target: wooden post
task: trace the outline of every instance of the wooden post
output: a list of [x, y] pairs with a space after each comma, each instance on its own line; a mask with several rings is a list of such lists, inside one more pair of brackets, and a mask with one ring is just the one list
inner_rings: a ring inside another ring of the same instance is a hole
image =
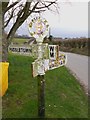
[[45, 84], [44, 75], [39, 75], [37, 76], [38, 82], [38, 117], [43, 118], [45, 117]]

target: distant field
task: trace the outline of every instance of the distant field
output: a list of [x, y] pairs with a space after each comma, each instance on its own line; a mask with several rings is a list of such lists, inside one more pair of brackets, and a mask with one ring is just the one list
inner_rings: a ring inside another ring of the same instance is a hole
[[[76, 79], [69, 71], [66, 67], [61, 67], [47, 72], [46, 73], [45, 78], [46, 82], [45, 87], [45, 98], [46, 114], [46, 118], [87, 118], [88, 116], [88, 99], [84, 92], [83, 88], [80, 85]], [[37, 78], [32, 78], [31, 63], [32, 63], [34, 59], [30, 58], [32, 57], [22, 56], [10, 54], [9, 57], [9, 64], [10, 62], [9, 69], [9, 87], [7, 92], [5, 96], [3, 96], [3, 118], [38, 118], [37, 113], [38, 113], [37, 102], [38, 104], [37, 94], [38, 96], [37, 89], [38, 91], [37, 84]]]
[[11, 41], [14, 43], [20, 44], [24, 44], [24, 42], [28, 42], [29, 40], [30, 39], [20, 38], [15, 38]]
[[[82, 45], [84, 41], [85, 40], [82, 41], [81, 39], [82, 43], [82, 44], [77, 42], [80, 41], [79, 39], [77, 40], [63, 41], [60, 43], [60, 41], [53, 42], [53, 44], [61, 45], [60, 46], [60, 51], [67, 52], [69, 52], [83, 55], [90, 56], [89, 53], [88, 46], [86, 47], [81, 47]], [[20, 45], [20, 44], [24, 44], [24, 43], [29, 41], [29, 39], [21, 38], [15, 38], [11, 41], [14, 43]], [[78, 47], [74, 46], [76, 45], [80, 46]], [[85, 45], [87, 43], [88, 44], [86, 40], [86, 43], [84, 43]], [[66, 44], [64, 45], [62, 47], [62, 44]], [[75, 43], [74, 44], [74, 42], [75, 42]], [[82, 48], [79, 48], [80, 47]]]

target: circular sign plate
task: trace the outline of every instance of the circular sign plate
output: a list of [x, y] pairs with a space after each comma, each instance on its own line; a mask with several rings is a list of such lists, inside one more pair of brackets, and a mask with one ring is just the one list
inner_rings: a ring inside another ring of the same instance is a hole
[[43, 38], [46, 36], [47, 36], [49, 28], [49, 26], [47, 20], [44, 18], [38, 17], [36, 17], [32, 19], [29, 24], [29, 31], [31, 36], [36, 38], [36, 41], [39, 42], [43, 42]]

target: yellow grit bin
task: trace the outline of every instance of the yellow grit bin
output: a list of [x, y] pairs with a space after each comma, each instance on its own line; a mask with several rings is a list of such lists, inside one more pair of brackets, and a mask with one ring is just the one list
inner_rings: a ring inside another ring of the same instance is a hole
[[8, 88], [8, 71], [9, 63], [7, 62], [0, 62], [0, 96], [3, 96], [7, 90]]

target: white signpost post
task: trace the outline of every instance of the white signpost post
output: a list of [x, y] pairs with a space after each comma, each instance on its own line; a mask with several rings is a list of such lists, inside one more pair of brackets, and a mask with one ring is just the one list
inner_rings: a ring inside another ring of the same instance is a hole
[[48, 45], [48, 43], [44, 44], [43, 41], [44, 37], [47, 36], [47, 35], [49, 31], [49, 26], [47, 20], [44, 20], [46, 19], [39, 17], [35, 17], [37, 18], [33, 18], [30, 22], [28, 26], [29, 26], [30, 35], [33, 37], [37, 38], [36, 39], [37, 44], [35, 46], [35, 44], [30, 47], [30, 46], [24, 47], [26, 46], [22, 47], [17, 47], [11, 46], [9, 47], [9, 51], [13, 52], [14, 53], [23, 53], [30, 54], [31, 52], [31, 56], [37, 59], [32, 63], [32, 73], [33, 77], [36, 77], [37, 75], [38, 81], [38, 115], [39, 117], [43, 117], [44, 119], [45, 115], [45, 93], [44, 89], [45, 83], [44, 77], [45, 73], [47, 70], [51, 70], [57, 68], [66, 64], [67, 60], [67, 59], [66, 55], [62, 54], [59, 53], [59, 46], [57, 45]]
[[43, 117], [44, 119], [45, 115], [45, 99], [44, 95], [45, 93], [44, 89], [45, 83], [44, 77], [45, 73], [45, 70], [49, 68], [45, 68], [45, 63], [46, 63], [45, 59], [48, 59], [49, 55], [47, 54], [49, 53], [48, 50], [48, 44], [42, 44], [43, 42], [44, 37], [47, 36], [48, 32], [48, 30], [49, 26], [47, 21], [43, 18], [43, 19], [39, 17], [35, 17], [37, 18], [32, 19], [30, 23], [29, 24], [30, 35], [33, 37], [35, 37], [37, 42], [37, 60], [36, 60], [32, 63], [33, 73], [33, 77], [37, 76], [38, 80], [38, 115], [39, 117]]

